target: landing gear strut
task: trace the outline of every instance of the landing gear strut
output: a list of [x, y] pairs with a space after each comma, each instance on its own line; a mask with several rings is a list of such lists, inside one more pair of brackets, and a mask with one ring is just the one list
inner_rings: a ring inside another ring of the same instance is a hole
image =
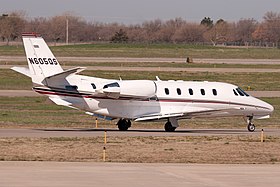
[[130, 129], [131, 126], [131, 121], [129, 120], [124, 119], [120, 119], [117, 124], [118, 127], [120, 131], [127, 131], [129, 127]]
[[251, 117], [253, 116], [249, 117], [248, 121], [248, 125], [247, 128], [249, 132], [254, 132], [255, 130], [255, 126], [253, 122], [252, 123], [253, 117]]
[[165, 125], [164, 127], [166, 132], [174, 132], [176, 128], [175, 126], [174, 128], [169, 120]]

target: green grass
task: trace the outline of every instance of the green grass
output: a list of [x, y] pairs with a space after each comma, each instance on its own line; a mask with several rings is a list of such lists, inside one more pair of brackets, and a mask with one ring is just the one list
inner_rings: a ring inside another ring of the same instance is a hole
[[[50, 47], [56, 56], [67, 56], [100, 57], [145, 57], [149, 58], [156, 57], [179, 57], [184, 58], [188, 56], [195, 58], [235, 58], [266, 59], [280, 59], [280, 50], [276, 48], [236, 48], [218, 47], [199, 45], [175, 44], [112, 44], [109, 43], [105, 44], [88, 44], [78, 45], [58, 46]], [[24, 55], [24, 51], [22, 46], [0, 46], [0, 55]]]
[[[159, 76], [163, 80], [181, 80], [190, 81], [194, 80], [209, 81], [215, 81], [231, 83], [239, 86], [246, 90], [249, 85], [252, 90], [263, 91], [265, 90], [278, 91], [280, 90], [280, 78], [279, 73], [220, 73], [198, 72], [194, 73], [184, 72], [171, 72], [173, 73], [165, 72], [137, 72], [137, 73], [129, 71], [122, 72], [118, 71], [86, 71], [82, 74], [98, 77], [104, 78], [117, 79], [120, 77], [124, 80], [139, 79], [144, 79], [155, 80], [155, 76]], [[31, 79], [25, 76], [8, 69], [0, 69], [0, 89], [21, 89], [30, 90], [32, 86]]]
[[12, 70], [6, 69], [0, 69], [0, 89], [13, 89], [26, 90], [30, 90], [32, 87], [32, 83], [30, 78], [16, 72]]
[[70, 127], [74, 125], [78, 125], [87, 117], [90, 119], [94, 119], [91, 117], [86, 115], [81, 112], [74, 110], [69, 109], [65, 107], [58, 106], [54, 104], [45, 97], [34, 97], [14, 98], [0, 97], [0, 123], [2, 127], [9, 126], [20, 126], [37, 125], [42, 127], [45, 126], [68, 126]]
[[123, 80], [140, 79], [144, 79], [155, 80], [155, 76], [159, 76], [163, 80], [180, 80], [191, 81], [195, 80], [206, 81], [214, 81], [231, 83], [239, 86], [246, 90], [249, 85], [252, 90], [264, 91], [265, 90], [271, 90], [273, 91], [280, 90], [280, 77], [278, 73], [220, 73], [198, 72], [194, 73], [184, 72], [171, 72], [173, 73], [165, 72], [136, 72], [138, 73], [127, 71], [128, 72], [110, 71], [86, 71], [83, 73], [90, 76], [94, 76], [98, 77], [118, 79], [120, 76]]
[[[280, 65], [278, 64], [217, 64], [195, 63], [186, 63], [164, 62], [86, 62], [80, 61], [82, 62], [76, 61], [60, 61], [61, 66], [82, 66], [86, 67], [91, 66], [114, 67], [163, 67], [184, 68], [238, 68], [259, 69], [279, 69]], [[0, 61], [0, 65], [22, 65], [27, 66], [27, 62], [25, 61], [14, 61], [10, 62], [4, 61]]]
[[[59, 127], [84, 128], [95, 128], [95, 118], [85, 114], [81, 111], [55, 105], [45, 97], [17, 97], [13, 98], [7, 97], [0, 97], [0, 128], [22, 127], [37, 128]], [[179, 125], [183, 128], [223, 128], [246, 128], [246, 124], [242, 118], [219, 118], [219, 120], [215, 119], [203, 119], [181, 120]], [[280, 102], [279, 98], [262, 98], [266, 101], [270, 103], [275, 107], [275, 111], [270, 119], [254, 121], [258, 128], [277, 127], [279, 128], [280, 120]], [[164, 122], [156, 122], [152, 123], [133, 123], [133, 128], [158, 128], [162, 129]], [[116, 128], [115, 124], [116, 121], [112, 122], [99, 120], [99, 127], [112, 128]]]

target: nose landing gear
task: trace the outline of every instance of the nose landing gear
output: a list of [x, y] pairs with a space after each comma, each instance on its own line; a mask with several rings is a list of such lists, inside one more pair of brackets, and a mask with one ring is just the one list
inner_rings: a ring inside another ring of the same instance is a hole
[[250, 116], [247, 121], [248, 125], [247, 126], [248, 131], [250, 132], [254, 132], [255, 130], [255, 126], [253, 122], [252, 123], [253, 118], [254, 117]]
[[253, 123], [249, 123], [247, 127], [248, 131], [253, 132], [255, 131], [255, 125]]

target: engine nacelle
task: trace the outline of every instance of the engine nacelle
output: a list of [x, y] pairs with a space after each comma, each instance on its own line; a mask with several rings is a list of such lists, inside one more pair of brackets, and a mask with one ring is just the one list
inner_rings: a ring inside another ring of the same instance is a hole
[[106, 84], [103, 88], [103, 92], [109, 97], [117, 98], [122, 96], [125, 97], [145, 98], [149, 98], [155, 96], [156, 92], [156, 84], [153, 82], [155, 81], [145, 80], [128, 80], [124, 81], [120, 81], [108, 84]]
[[156, 83], [155, 85], [154, 81], [146, 80], [133, 80], [129, 81], [123, 81], [119, 82], [120, 84], [121, 92], [119, 93], [123, 96], [130, 96], [143, 97], [147, 98], [155, 96], [156, 92]]

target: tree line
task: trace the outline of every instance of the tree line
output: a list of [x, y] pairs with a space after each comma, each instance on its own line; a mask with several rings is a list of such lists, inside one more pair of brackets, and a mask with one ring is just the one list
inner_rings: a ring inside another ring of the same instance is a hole
[[128, 25], [116, 23], [89, 22], [80, 17], [67, 14], [56, 16], [48, 18], [42, 17], [27, 19], [25, 15], [19, 12], [10, 12], [12, 13], [0, 15], [0, 36], [2, 41], [9, 43], [11, 41], [20, 40], [21, 33], [26, 32], [34, 32], [39, 33], [49, 42], [66, 42], [66, 27], [68, 27], [68, 38], [71, 43], [89, 42], [96, 41], [109, 42], [165, 43], [179, 43], [206, 44], [219, 45], [217, 44], [230, 45], [247, 46], [247, 45], [270, 46], [276, 47], [280, 45], [280, 13], [268, 12], [263, 16], [263, 20], [259, 22], [254, 19], [241, 19], [236, 22], [231, 22], [221, 19], [214, 22], [211, 18], [207, 17], [203, 18], [200, 23], [189, 22], [181, 18], [172, 19], [165, 21], [158, 19], [144, 22], [140, 24], [134, 24]]

